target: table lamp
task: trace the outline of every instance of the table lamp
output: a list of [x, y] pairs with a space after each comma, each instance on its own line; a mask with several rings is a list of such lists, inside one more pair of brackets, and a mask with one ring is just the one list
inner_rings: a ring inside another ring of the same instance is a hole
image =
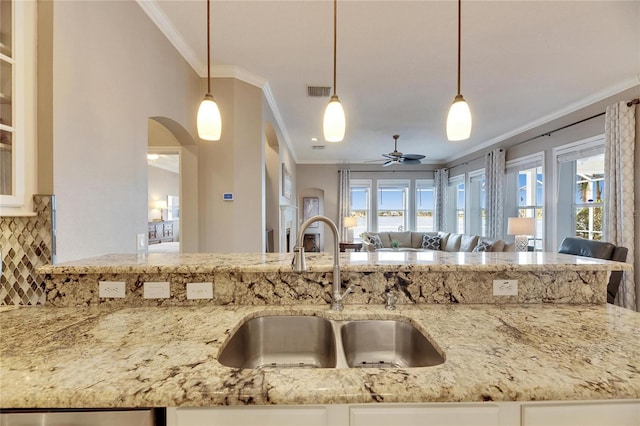
[[351, 229], [357, 226], [357, 218], [354, 216], [350, 216], [348, 217], [344, 217], [343, 220], [343, 225], [347, 230], [347, 234], [350, 238], [349, 237], [350, 241], [354, 241], [352, 235], [350, 235]]
[[535, 218], [517, 217], [508, 217], [507, 235], [515, 235], [515, 251], [521, 252], [528, 251], [528, 237], [535, 234]]
[[163, 210], [167, 209], [167, 202], [164, 200], [156, 200], [154, 203], [154, 208], [160, 210], [160, 219], [157, 221], [162, 221], [163, 219]]

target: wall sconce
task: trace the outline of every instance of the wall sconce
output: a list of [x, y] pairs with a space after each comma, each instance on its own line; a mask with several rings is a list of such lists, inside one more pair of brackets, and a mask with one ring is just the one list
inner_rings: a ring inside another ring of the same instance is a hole
[[524, 252], [528, 251], [528, 237], [535, 234], [535, 218], [515, 217], [508, 218], [507, 235], [515, 235], [515, 251], [520, 252]]

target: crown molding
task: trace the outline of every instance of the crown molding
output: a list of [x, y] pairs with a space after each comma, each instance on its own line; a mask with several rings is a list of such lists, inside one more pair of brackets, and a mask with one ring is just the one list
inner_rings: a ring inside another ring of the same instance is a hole
[[206, 65], [200, 61], [195, 53], [159, 7], [156, 0], [136, 0], [136, 2], [158, 28], [195, 71], [201, 76], [199, 70], [206, 69]]

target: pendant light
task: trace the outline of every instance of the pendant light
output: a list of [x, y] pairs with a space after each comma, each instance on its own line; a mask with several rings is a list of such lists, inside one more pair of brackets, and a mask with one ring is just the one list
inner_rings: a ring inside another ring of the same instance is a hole
[[333, 73], [333, 94], [330, 99], [330, 101], [325, 110], [323, 122], [323, 127], [324, 139], [328, 142], [341, 142], [344, 138], [346, 123], [344, 110], [338, 97], [336, 94], [336, 62], [337, 40], [337, 0], [334, 0], [334, 20]]
[[448, 114], [447, 121], [447, 138], [451, 141], [459, 141], [469, 139], [472, 125], [472, 120], [470, 110], [460, 91], [461, 69], [461, 0], [458, 0], [458, 69], [457, 92]]
[[200, 105], [197, 116], [197, 125], [198, 135], [201, 139], [211, 141], [216, 141], [220, 140], [222, 127], [220, 111], [211, 92], [210, 59], [210, 0], [207, 0], [207, 92]]

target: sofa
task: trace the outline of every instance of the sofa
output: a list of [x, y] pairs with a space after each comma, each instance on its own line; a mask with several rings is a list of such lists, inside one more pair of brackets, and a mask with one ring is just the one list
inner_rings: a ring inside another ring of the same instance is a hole
[[363, 250], [367, 251], [386, 250], [393, 250], [392, 241], [397, 241], [398, 245], [397, 249], [403, 251], [432, 250], [437, 250], [451, 252], [492, 252], [515, 251], [514, 243], [506, 243], [502, 240], [488, 238], [476, 235], [450, 233], [441, 231], [437, 232], [423, 232], [405, 231], [403, 232], [365, 232], [363, 236]]

